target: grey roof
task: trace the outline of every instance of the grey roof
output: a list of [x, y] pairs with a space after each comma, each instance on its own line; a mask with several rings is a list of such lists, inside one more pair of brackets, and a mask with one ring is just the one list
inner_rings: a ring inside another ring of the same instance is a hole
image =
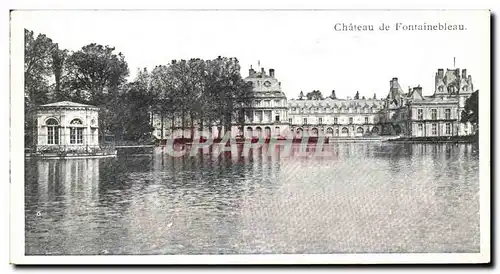
[[91, 107], [96, 108], [95, 106], [78, 103], [73, 102], [69, 101], [60, 101], [62, 102], [58, 102], [42, 105], [40, 106], [43, 107]]

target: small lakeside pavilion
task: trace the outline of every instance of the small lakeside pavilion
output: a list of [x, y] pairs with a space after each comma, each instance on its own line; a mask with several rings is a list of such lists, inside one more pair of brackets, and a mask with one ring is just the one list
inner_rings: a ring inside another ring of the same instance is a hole
[[35, 154], [42, 154], [69, 155], [80, 156], [100, 154], [104, 153], [99, 144], [99, 129], [98, 116], [99, 108], [94, 106], [67, 101], [53, 103], [42, 105], [36, 108], [34, 116], [36, 126], [34, 139], [35, 143]]

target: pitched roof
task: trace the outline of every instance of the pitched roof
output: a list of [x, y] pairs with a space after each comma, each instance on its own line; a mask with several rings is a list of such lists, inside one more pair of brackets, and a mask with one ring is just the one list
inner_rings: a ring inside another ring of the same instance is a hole
[[73, 102], [69, 101], [60, 101], [62, 102], [58, 102], [42, 105], [40, 106], [43, 107], [94, 107], [95, 109], [95, 106], [83, 104]]

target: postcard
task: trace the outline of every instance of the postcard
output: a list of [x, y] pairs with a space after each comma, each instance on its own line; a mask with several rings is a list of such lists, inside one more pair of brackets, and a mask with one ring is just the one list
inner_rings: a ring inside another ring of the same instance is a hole
[[11, 129], [11, 174], [10, 259], [13, 264], [339, 264], [490, 263], [490, 229], [490, 37], [491, 13], [486, 10], [16, 10], [11, 12]]

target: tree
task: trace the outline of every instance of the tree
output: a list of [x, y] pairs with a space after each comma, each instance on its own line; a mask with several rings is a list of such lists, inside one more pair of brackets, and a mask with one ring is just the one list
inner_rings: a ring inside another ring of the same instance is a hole
[[148, 140], [153, 129], [149, 121], [150, 117], [149, 114], [151, 102], [151, 97], [148, 88], [147, 83], [143, 81], [145, 79], [135, 79], [137, 80], [128, 84], [124, 87], [124, 92], [119, 95], [119, 102], [118, 107], [112, 112], [120, 118], [116, 120], [120, 123], [113, 124], [113, 131], [119, 135], [120, 139], [127, 140], [141, 141]]
[[26, 29], [24, 30], [25, 42], [25, 53], [24, 60], [25, 64], [24, 68], [25, 84], [25, 97], [27, 102], [27, 106], [31, 107], [35, 105], [47, 103], [49, 90], [48, 79], [51, 74], [51, 60], [53, 51], [57, 48], [57, 44], [53, 43], [51, 39], [44, 34], [40, 34], [34, 39], [34, 32]]
[[471, 94], [471, 96], [466, 100], [465, 104], [464, 109], [461, 114], [461, 122], [466, 123], [464, 122], [469, 122], [476, 128], [476, 132], [479, 126], [479, 119], [478, 114], [479, 116], [478, 105], [478, 89]]
[[115, 47], [104, 46], [93, 43], [83, 47], [69, 56], [66, 63], [67, 74], [64, 80], [63, 86], [72, 92], [71, 96], [74, 101], [94, 105], [100, 107], [99, 116], [99, 129], [103, 138], [111, 129], [120, 117], [116, 117], [111, 110], [116, 108], [116, 104], [119, 102], [118, 93], [119, 89], [126, 83], [126, 78], [129, 74], [128, 66], [122, 53], [114, 54]]
[[301, 92], [300, 90], [299, 99], [299, 100], [303, 100], [304, 95], [302, 90]]
[[354, 99], [359, 99], [359, 91], [357, 91], [354, 97]]
[[362, 99], [365, 100], [366, 99], [365, 96], [362, 96]]
[[313, 90], [313, 91], [306, 94], [307, 99], [310, 100], [323, 100], [324, 98], [322, 94], [319, 90]]
[[238, 113], [241, 111], [242, 105], [251, 105], [251, 97], [247, 96], [248, 92], [248, 85], [241, 77], [239, 61], [235, 58], [220, 57], [213, 60], [207, 61], [206, 92], [211, 95], [214, 95], [215, 103], [214, 105], [219, 109], [214, 110], [215, 117], [219, 117], [219, 126], [224, 126], [224, 131], [227, 132], [231, 129], [232, 120], [237, 118]]
[[51, 54], [58, 44], [54, 44], [50, 38], [43, 34], [40, 34], [35, 38], [34, 32], [24, 29], [25, 46], [24, 57], [24, 86], [25, 106], [24, 111], [25, 117], [25, 146], [30, 146], [36, 134], [34, 120], [32, 116], [32, 112], [35, 106], [48, 103], [50, 90], [49, 83], [49, 78], [51, 75]]
[[114, 47], [100, 45], [93, 43], [82, 47], [79, 51], [75, 52], [68, 57], [68, 72], [67, 83], [70, 89], [75, 91], [82, 101], [95, 105], [99, 105], [106, 100], [106, 96], [118, 91], [119, 86], [126, 82], [126, 78], [129, 74], [128, 66], [122, 53], [114, 54]]
[[337, 99], [335, 92], [335, 90], [332, 90], [332, 92], [330, 96], [331, 99]]
[[373, 98], [374, 99], [378, 99], [376, 97], [376, 93], [374, 93]]
[[54, 97], [53, 95], [55, 101], [62, 101], [71, 99], [68, 90], [64, 89], [64, 91], [61, 87], [62, 78], [64, 73], [64, 68], [67, 56], [68, 56], [68, 51], [59, 49], [57, 44], [51, 55], [51, 60], [52, 74], [53, 72], [55, 82], [54, 87]]

